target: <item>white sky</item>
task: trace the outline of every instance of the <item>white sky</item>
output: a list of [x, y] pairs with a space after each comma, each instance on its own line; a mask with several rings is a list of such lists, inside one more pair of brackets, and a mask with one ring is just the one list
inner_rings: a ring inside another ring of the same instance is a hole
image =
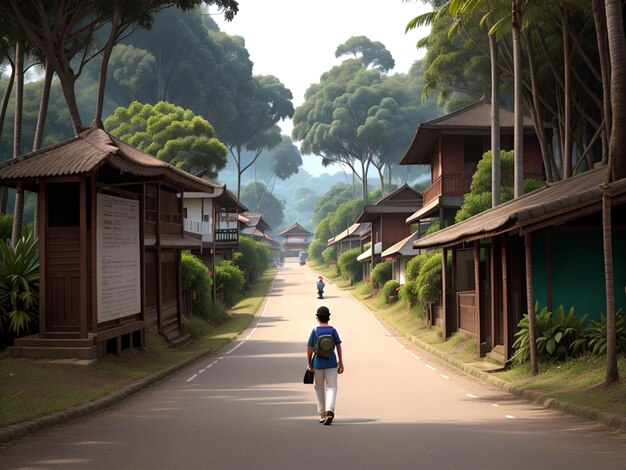
[[[258, 75], [274, 75], [292, 92], [294, 107], [303, 103], [305, 90], [313, 83], [318, 83], [321, 74], [343, 61], [334, 57], [336, 48], [352, 36], [365, 36], [374, 41], [381, 41], [391, 53], [397, 66], [390, 73], [406, 73], [414, 61], [423, 57], [425, 51], [417, 51], [416, 42], [429, 32], [425, 28], [404, 33], [406, 24], [414, 17], [432, 9], [420, 0], [253, 0], [239, 0], [239, 12], [232, 22], [225, 22], [221, 16], [213, 16], [221, 29], [229, 34], [243, 36], [253, 64], [253, 74]], [[324, 171], [316, 158], [305, 156], [303, 160], [305, 169], [316, 176]], [[291, 121], [280, 124], [285, 134], [291, 135]]]

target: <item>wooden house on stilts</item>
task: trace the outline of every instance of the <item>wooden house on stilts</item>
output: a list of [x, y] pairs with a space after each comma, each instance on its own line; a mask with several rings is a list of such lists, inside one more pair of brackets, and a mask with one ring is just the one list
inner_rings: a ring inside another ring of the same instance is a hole
[[40, 250], [40, 292], [39, 329], [36, 334], [17, 339], [9, 352], [13, 356], [95, 359], [110, 352], [119, 353], [122, 349], [144, 344], [145, 332], [152, 331], [161, 335], [173, 346], [183, 345], [190, 339], [184, 329], [181, 306], [180, 250], [202, 245], [201, 239], [186, 233], [183, 228], [182, 194], [186, 191], [213, 192], [215, 185], [180, 170], [117, 139], [101, 129], [92, 127], [83, 131], [74, 138], [0, 164], [0, 184], [37, 193], [37, 215]]

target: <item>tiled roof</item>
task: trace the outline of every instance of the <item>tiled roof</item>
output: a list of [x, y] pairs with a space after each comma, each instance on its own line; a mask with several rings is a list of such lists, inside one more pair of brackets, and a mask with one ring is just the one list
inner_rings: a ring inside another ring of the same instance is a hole
[[278, 234], [279, 236], [294, 235], [312, 235], [312, 233], [307, 230], [296, 222], [289, 227]]
[[13, 185], [21, 179], [87, 174], [106, 163], [124, 173], [142, 177], [161, 177], [191, 190], [211, 192], [219, 186], [196, 177], [127, 144], [112, 136], [103, 130], [95, 127], [90, 127], [73, 138], [28, 154], [0, 163], [0, 184]]
[[[571, 178], [553, 183], [476, 215], [462, 222], [452, 225], [414, 242], [414, 248], [425, 248], [450, 246], [466, 241], [470, 241], [511, 231], [524, 232], [557, 222], [561, 223], [582, 214], [588, 213], [599, 209], [602, 196], [601, 186], [605, 180], [606, 167], [601, 167]], [[626, 200], [626, 178], [610, 184], [613, 199]]]

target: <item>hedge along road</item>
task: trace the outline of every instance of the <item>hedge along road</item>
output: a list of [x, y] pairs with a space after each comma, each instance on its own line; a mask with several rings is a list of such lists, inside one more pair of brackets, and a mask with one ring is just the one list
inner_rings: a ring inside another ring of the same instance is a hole
[[[11, 442], [0, 451], [1, 468], [139, 468], [317, 469], [321, 468], [362, 469], [469, 469], [478, 468], [607, 469], [622, 465], [626, 454], [626, 437], [621, 433], [554, 411], [547, 410], [500, 391], [424, 353], [386, 328], [351, 294], [327, 283], [324, 300], [316, 299], [316, 272], [289, 259], [279, 271], [272, 287], [250, 327], [217, 355], [207, 358], [103, 412]], [[312, 385], [301, 384], [305, 363], [305, 343], [315, 322], [314, 312], [320, 304], [330, 307], [332, 324], [338, 329], [343, 341], [345, 373], [340, 376], [335, 422], [325, 427], [318, 422]]]

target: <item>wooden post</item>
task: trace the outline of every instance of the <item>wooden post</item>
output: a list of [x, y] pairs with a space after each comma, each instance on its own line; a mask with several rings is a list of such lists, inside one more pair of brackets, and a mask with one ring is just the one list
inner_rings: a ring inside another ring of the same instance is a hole
[[86, 176], [81, 176], [79, 180], [79, 249], [80, 256], [79, 275], [80, 292], [79, 297], [80, 334], [80, 339], [86, 339], [88, 335], [88, 330], [87, 326], [88, 320], [88, 308], [87, 295], [88, 287], [87, 264], [87, 207]]
[[46, 323], [47, 325], [46, 315], [47, 275], [46, 270], [47, 267], [46, 258], [47, 217], [47, 208], [46, 185], [45, 181], [41, 180], [39, 184], [38, 200], [37, 204], [39, 209], [37, 215], [39, 221], [38, 225], [39, 237], [39, 270], [40, 274], [39, 297], [39, 337], [44, 338], [46, 334]]
[[91, 268], [92, 272], [91, 279], [91, 316], [92, 332], [98, 332], [98, 317], [97, 288], [99, 280], [96, 275], [97, 257], [97, 243], [98, 239], [97, 226], [97, 187], [96, 174], [94, 171], [91, 175], [90, 185], [91, 205], [91, 231]]
[[482, 346], [483, 338], [481, 332], [482, 332], [481, 315], [481, 292], [480, 269], [480, 243], [477, 239], [474, 243], [474, 267], [475, 289], [475, 294], [474, 306], [475, 310], [474, 314], [475, 316], [475, 324], [477, 327], [477, 332], [479, 356], [482, 356]]
[[531, 371], [532, 375], [538, 375], [537, 354], [536, 342], [535, 323], [535, 316], [532, 283], [532, 236], [530, 232], [525, 235], [525, 255], [527, 302], [527, 307], [529, 327], [530, 356], [531, 366]]
[[448, 315], [452, 313], [448, 311], [449, 307], [446, 300], [447, 296], [446, 286], [447, 284], [446, 261], [447, 254], [448, 250], [444, 247], [442, 250], [442, 290], [442, 308], [443, 312], [442, 323], [442, 332], [445, 340], [448, 338]]
[[502, 308], [503, 330], [504, 353], [505, 361], [509, 360], [511, 356], [509, 333], [509, 325], [510, 321], [509, 314], [508, 291], [508, 281], [507, 258], [507, 250], [506, 237], [502, 237], [501, 250], [501, 258], [502, 280], [501, 289], [502, 287]]

